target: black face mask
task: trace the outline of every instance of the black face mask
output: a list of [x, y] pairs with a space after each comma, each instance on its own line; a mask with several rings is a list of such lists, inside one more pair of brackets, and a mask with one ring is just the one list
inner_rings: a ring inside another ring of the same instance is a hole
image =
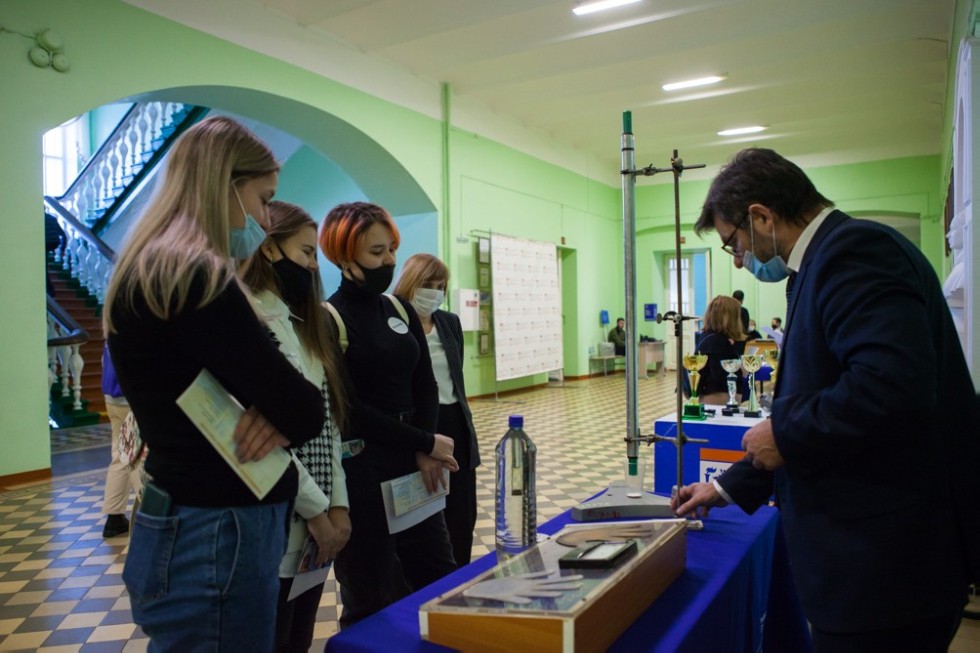
[[272, 263], [272, 268], [278, 279], [278, 286], [284, 300], [290, 307], [299, 307], [304, 306], [306, 302], [313, 285], [313, 275], [312, 271], [296, 263], [287, 257], [277, 242], [277, 247], [282, 255], [281, 259]]
[[365, 268], [354, 262], [360, 269], [364, 278], [359, 285], [366, 292], [374, 294], [381, 294], [389, 287], [393, 279], [394, 271], [394, 266], [384, 265], [371, 269]]

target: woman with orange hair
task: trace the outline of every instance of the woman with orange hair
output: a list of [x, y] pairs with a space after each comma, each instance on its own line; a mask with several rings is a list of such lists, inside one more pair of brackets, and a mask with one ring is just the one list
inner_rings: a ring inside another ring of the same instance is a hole
[[408, 302], [383, 294], [392, 281], [399, 238], [397, 227], [386, 210], [375, 204], [358, 202], [338, 205], [329, 212], [321, 227], [319, 242], [322, 253], [343, 272], [340, 286], [325, 304], [336, 320], [351, 382], [352, 398], [350, 428], [343, 434], [352, 531], [350, 540], [334, 564], [344, 607], [340, 621], [342, 626], [350, 625], [456, 569], [445, 518], [441, 511], [399, 533], [389, 534], [380, 483], [420, 470], [429, 491], [444, 483], [443, 467], [457, 471], [452, 439], [436, 432], [438, 409], [438, 389], [432, 369], [426, 338], [420, 320]]

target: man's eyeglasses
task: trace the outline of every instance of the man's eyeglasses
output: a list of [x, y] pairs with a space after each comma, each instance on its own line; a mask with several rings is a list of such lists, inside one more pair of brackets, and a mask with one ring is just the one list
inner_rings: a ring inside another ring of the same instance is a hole
[[745, 223], [749, 215], [745, 215], [735, 226], [735, 228], [732, 232], [723, 242], [721, 249], [726, 253], [734, 257], [738, 255], [733, 248], [732, 244], [739, 229], [741, 229]]

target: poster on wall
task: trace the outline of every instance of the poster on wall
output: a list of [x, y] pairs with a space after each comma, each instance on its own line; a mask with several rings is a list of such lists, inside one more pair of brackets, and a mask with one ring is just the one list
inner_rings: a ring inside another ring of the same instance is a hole
[[558, 271], [557, 248], [553, 243], [526, 240], [493, 234], [491, 238], [491, 257], [494, 342], [496, 377], [498, 381], [563, 369], [561, 295]]

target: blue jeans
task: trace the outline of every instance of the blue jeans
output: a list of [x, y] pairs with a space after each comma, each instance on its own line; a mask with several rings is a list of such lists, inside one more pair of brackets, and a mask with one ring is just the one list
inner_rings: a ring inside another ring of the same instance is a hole
[[227, 508], [175, 506], [170, 516], [160, 517], [137, 512], [122, 577], [130, 597], [134, 620], [150, 638], [149, 651], [272, 651], [274, 639], [277, 595], [279, 590], [278, 565], [285, 551], [285, 533], [288, 504], [284, 503]]

